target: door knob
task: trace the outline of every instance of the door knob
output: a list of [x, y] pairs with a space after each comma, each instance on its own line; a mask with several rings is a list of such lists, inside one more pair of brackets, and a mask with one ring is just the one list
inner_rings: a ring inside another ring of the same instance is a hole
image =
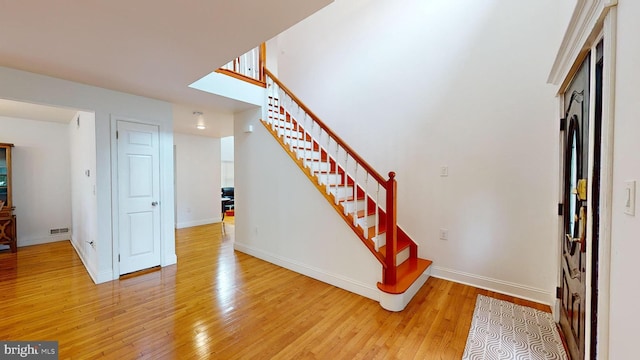
[[153, 206], [157, 206], [158, 204], [158, 202], [156, 201], [154, 201], [150, 204]]

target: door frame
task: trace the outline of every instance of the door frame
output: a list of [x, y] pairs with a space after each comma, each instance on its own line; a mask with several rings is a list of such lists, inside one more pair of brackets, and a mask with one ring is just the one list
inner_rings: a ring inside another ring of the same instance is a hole
[[[585, 325], [585, 358], [590, 359], [598, 355], [607, 357], [609, 350], [610, 279], [613, 181], [613, 136], [615, 91], [615, 72], [617, 11], [617, 0], [579, 0], [559, 51], [548, 81], [558, 86], [559, 108], [560, 119], [564, 116], [564, 105], [562, 96], [589, 50], [592, 51], [590, 75], [594, 79], [596, 60], [596, 46], [602, 39], [604, 53], [603, 64], [601, 140], [600, 145], [600, 203], [598, 261], [597, 298], [597, 325], [594, 333], [591, 323], [591, 310], [593, 301], [592, 282], [592, 249], [588, 247], [586, 257], [588, 259], [586, 272], [587, 282]], [[558, 287], [561, 280], [561, 256], [560, 242], [556, 240], [557, 278]], [[563, 148], [559, 148], [559, 175], [564, 168]], [[556, 299], [553, 309], [554, 316], [558, 321], [561, 303]], [[592, 228], [593, 224], [592, 212], [588, 211], [587, 228]], [[558, 239], [563, 235], [563, 221], [558, 221]], [[590, 83], [591, 99], [595, 99], [595, 80]], [[590, 118], [594, 120], [595, 102], [591, 101]], [[558, 200], [562, 201], [563, 184], [559, 184]], [[593, 141], [593, 120], [590, 124], [589, 136]], [[593, 161], [590, 161], [588, 174], [593, 174]], [[596, 339], [596, 354], [592, 354], [592, 343]], [[593, 158], [593, 142], [589, 150], [589, 158]], [[587, 239], [588, 244], [592, 243], [592, 231]], [[587, 187], [592, 188], [592, 177]], [[564, 145], [560, 137], [558, 144]]]
[[[118, 146], [116, 134], [118, 121], [124, 121], [146, 125], [157, 126], [159, 131], [159, 171], [160, 175], [159, 182], [159, 200], [160, 206], [159, 213], [161, 225], [160, 226], [160, 264], [162, 267], [176, 263], [175, 246], [171, 247], [168, 241], [173, 241], [174, 237], [170, 236], [173, 232], [173, 224], [170, 225], [171, 229], [171, 234], [167, 234], [164, 224], [167, 213], [171, 212], [167, 207], [173, 208], [173, 198], [169, 199], [166, 188], [170, 183], [163, 180], [167, 172], [173, 173], [173, 168], [167, 168], [170, 166], [166, 162], [165, 140], [163, 134], [166, 130], [165, 126], [159, 122], [147, 121], [124, 116], [110, 114], [111, 165], [111, 221], [112, 241], [111, 245], [112, 255], [112, 262], [113, 280], [120, 278], [120, 269], [118, 256], [120, 251], [119, 230], [119, 192], [118, 169]], [[172, 185], [170, 191], [174, 191]]]

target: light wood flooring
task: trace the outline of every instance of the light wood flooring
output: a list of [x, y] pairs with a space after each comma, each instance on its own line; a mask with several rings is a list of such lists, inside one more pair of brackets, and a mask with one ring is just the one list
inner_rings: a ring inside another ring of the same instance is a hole
[[232, 244], [234, 224], [225, 224], [226, 235], [222, 235], [220, 223], [176, 231], [178, 264], [100, 285], [94, 285], [68, 241], [20, 248], [17, 254], [0, 251], [0, 340], [59, 340], [60, 359], [352, 359], [460, 359], [463, 352], [477, 294], [483, 294], [548, 311], [549, 307], [431, 277], [402, 313], [385, 312], [376, 302], [298, 274], [233, 250]]

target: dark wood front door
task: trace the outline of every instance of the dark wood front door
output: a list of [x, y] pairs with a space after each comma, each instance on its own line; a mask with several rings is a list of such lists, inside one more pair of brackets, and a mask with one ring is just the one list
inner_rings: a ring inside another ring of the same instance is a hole
[[571, 357], [575, 360], [584, 358], [585, 352], [585, 324], [586, 298], [587, 224], [588, 199], [589, 131], [589, 104], [590, 54], [583, 62], [571, 83], [564, 96], [565, 109], [564, 154], [563, 221], [564, 229], [562, 238], [560, 299], [561, 303], [561, 308], [560, 324], [565, 336]]

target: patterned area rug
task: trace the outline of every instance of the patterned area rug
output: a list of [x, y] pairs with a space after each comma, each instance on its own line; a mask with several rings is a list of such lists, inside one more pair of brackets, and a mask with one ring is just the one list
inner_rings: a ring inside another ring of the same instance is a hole
[[531, 308], [492, 298], [478, 294], [471, 327], [462, 360], [497, 359], [568, 359], [555, 323], [551, 314]]

